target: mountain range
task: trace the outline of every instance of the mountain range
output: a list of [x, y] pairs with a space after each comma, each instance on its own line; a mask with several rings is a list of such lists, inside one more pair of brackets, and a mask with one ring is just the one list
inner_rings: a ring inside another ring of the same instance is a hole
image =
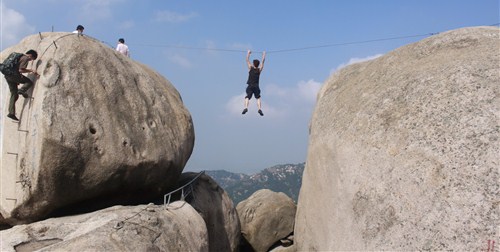
[[269, 189], [275, 192], [283, 192], [296, 202], [297, 202], [301, 184], [305, 163], [301, 163], [297, 164], [284, 164], [278, 165], [265, 169], [258, 173], [251, 175], [240, 173], [234, 173], [224, 170], [219, 170], [205, 171], [205, 173], [213, 178], [228, 194], [233, 201], [235, 205], [251, 196], [255, 192], [261, 189]]

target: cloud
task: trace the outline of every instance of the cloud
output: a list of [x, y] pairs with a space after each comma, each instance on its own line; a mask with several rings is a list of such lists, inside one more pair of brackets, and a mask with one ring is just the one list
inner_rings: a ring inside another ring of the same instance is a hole
[[207, 40], [203, 43], [205, 44], [205, 48], [211, 49], [215, 49], [216, 47], [216, 43], [212, 40]]
[[127, 20], [129, 21], [124, 21], [120, 23], [119, 28], [121, 30], [128, 30], [134, 27], [135, 26], [135, 22], [132, 20]]
[[219, 53], [215, 50], [217, 49], [216, 43], [212, 40], [205, 40], [202, 47], [207, 49], [208, 50], [203, 50], [210, 55], [216, 55]]
[[230, 48], [238, 50], [242, 50], [247, 51], [245, 50], [250, 50], [252, 49], [252, 45], [247, 43], [234, 43], [230, 45]]
[[175, 64], [185, 68], [189, 68], [193, 66], [192, 65], [191, 61], [189, 61], [189, 59], [179, 54], [173, 54], [168, 56], [167, 56], [170, 62], [174, 63]]
[[24, 16], [20, 13], [16, 11], [5, 6], [2, 1], [0, 4], [1, 18], [0, 26], [1, 40], [1, 45], [2, 49], [10, 46], [19, 42], [19, 40], [26, 36], [35, 32], [35, 27], [28, 24]]
[[[262, 94], [262, 108], [266, 116], [269, 116], [275, 118], [285, 118], [291, 115], [295, 115], [298, 113], [310, 113], [316, 101], [317, 94], [322, 84], [312, 79], [307, 81], [299, 81], [294, 87], [284, 87], [274, 84], [269, 84], [261, 86]], [[245, 94], [241, 94], [230, 98], [226, 105], [227, 111], [232, 115], [240, 115], [243, 108]], [[255, 99], [251, 99], [249, 107], [249, 111], [254, 108], [256, 112]]]
[[317, 95], [322, 85], [322, 84], [311, 79], [311, 80], [306, 81], [302, 81], [298, 83], [297, 88], [298, 96], [303, 98], [305, 101], [314, 103], [316, 100]]
[[158, 11], [155, 15], [155, 16], [154, 20], [158, 22], [178, 23], [185, 22], [189, 20], [198, 16], [198, 14], [194, 12], [193, 12], [186, 14], [182, 14], [167, 10], [163, 10], [165, 11]]
[[370, 56], [369, 56], [362, 58], [356, 58], [356, 57], [349, 59], [349, 61], [347, 63], [343, 63], [341, 64], [331, 71], [331, 75], [332, 74], [337, 71], [349, 65], [362, 62], [368, 61], [379, 57], [383, 55], [384, 54], [378, 54]]
[[112, 16], [112, 5], [123, 2], [123, 0], [85, 0], [83, 1], [78, 1], [82, 3], [81, 8], [81, 17], [89, 22], [111, 18]]
[[[241, 113], [244, 107], [244, 102], [246, 94], [242, 92], [242, 94], [231, 97], [226, 104], [226, 109], [230, 115], [235, 116], [241, 116]], [[262, 99], [262, 109], [265, 115], [269, 117], [283, 117], [283, 112]], [[256, 99], [254, 97], [250, 100], [249, 107], [249, 111], [247, 114], [248, 117], [261, 117], [257, 113]]]
[[226, 108], [229, 113], [233, 115], [236, 115], [241, 114], [242, 110], [244, 107], [244, 100], [245, 94], [242, 94], [231, 97], [229, 100], [226, 104]]
[[296, 85], [291, 88], [285, 88], [277, 85], [271, 84], [265, 87], [265, 91], [267, 95], [273, 97], [286, 98], [292, 100], [296, 100], [307, 103], [315, 103], [317, 94], [322, 85], [322, 84], [312, 79], [306, 81], [299, 81]]

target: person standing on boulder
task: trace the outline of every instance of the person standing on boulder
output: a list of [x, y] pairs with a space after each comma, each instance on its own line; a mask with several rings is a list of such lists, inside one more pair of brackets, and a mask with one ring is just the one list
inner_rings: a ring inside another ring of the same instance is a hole
[[118, 41], [118, 46], [117, 44], [116, 51], [117, 51], [128, 57], [130, 57], [129, 55], [129, 51], [128, 47], [125, 43], [124, 39], [122, 38], [121, 37]]
[[[38, 53], [33, 50], [28, 50], [25, 54], [19, 53], [12, 53], [4, 62], [2, 67], [2, 71], [9, 86], [9, 89], [11, 94], [9, 104], [8, 113], [7, 117], [17, 121], [19, 120], [15, 114], [15, 104], [19, 97], [19, 94], [23, 96], [24, 98], [28, 98], [27, 90], [33, 86], [32, 80], [22, 74], [25, 73], [33, 73], [37, 77], [40, 75], [34, 70], [28, 69], [28, 62], [37, 59]], [[21, 82], [25, 84], [18, 90], [18, 86]]]
[[250, 63], [249, 58], [252, 51], [248, 50], [246, 58], [247, 65], [249, 69], [249, 76], [247, 82], [248, 85], [246, 89], [245, 103], [244, 104], [245, 107], [241, 114], [244, 114], [248, 112], [249, 101], [252, 97], [253, 94], [257, 100], [258, 113], [262, 116], [264, 115], [261, 109], [261, 99], [259, 83], [260, 75], [264, 67], [266, 52], [264, 51], [262, 55], [262, 61], [261, 63], [256, 59], [253, 60], [253, 64]]

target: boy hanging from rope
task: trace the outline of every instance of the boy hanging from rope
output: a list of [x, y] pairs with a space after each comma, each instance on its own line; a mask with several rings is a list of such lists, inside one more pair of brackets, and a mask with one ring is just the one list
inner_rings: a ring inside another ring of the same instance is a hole
[[249, 58], [252, 51], [248, 50], [246, 58], [247, 65], [249, 69], [249, 76], [247, 82], [248, 85], [246, 89], [245, 104], [244, 102], [245, 107], [242, 114], [248, 113], [248, 109], [249, 101], [252, 97], [253, 94], [257, 100], [258, 113], [262, 116], [264, 115], [261, 109], [261, 104], [259, 82], [260, 74], [263, 70], [266, 53], [265, 50], [262, 55], [262, 63], [260, 64], [259, 60], [255, 59], [253, 60], [253, 64], [250, 63]]

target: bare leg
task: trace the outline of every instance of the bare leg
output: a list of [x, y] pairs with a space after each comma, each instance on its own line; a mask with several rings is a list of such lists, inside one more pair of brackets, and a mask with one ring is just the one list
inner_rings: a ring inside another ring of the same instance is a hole
[[249, 98], [245, 98], [245, 102], [244, 105], [245, 107], [243, 111], [242, 110], [242, 114], [243, 114], [247, 113], [248, 109], [249, 102]]
[[261, 99], [259, 98], [257, 100], [258, 112], [262, 117], [264, 115], [261, 109]]
[[249, 103], [249, 99], [247, 98], [245, 98], [245, 100], [244, 107], [247, 108], [248, 108]]

